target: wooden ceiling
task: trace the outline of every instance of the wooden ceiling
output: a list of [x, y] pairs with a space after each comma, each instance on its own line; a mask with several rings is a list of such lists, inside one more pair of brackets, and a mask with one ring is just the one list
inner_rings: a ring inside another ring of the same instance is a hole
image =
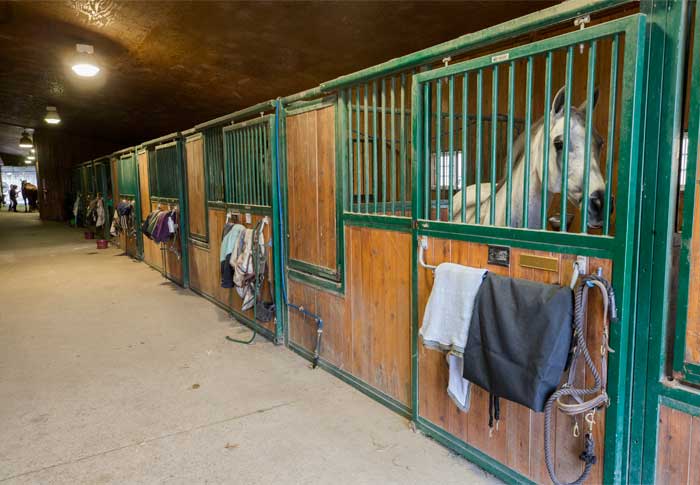
[[[535, 11], [557, 2], [550, 1], [356, 2], [119, 2], [112, 0], [74, 0], [46, 2], [2, 2], [0, 11], [0, 153], [20, 154], [15, 138], [18, 127], [41, 127], [46, 105], [56, 105], [64, 122], [52, 129], [113, 141], [127, 146], [207, 120], [268, 99], [311, 88], [324, 81]], [[70, 59], [77, 43], [93, 44], [103, 71], [94, 79], [79, 78], [70, 71]]]

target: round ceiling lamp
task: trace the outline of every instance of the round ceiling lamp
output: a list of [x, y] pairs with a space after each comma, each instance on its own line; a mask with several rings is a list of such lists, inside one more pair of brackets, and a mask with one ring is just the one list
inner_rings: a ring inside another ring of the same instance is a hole
[[62, 121], [57, 111], [57, 108], [53, 106], [47, 106], [46, 109], [47, 111], [45, 116], [44, 121], [49, 124], [58, 124]]
[[100, 68], [96, 63], [94, 52], [94, 48], [92, 45], [82, 44], [76, 44], [76, 51], [79, 53], [71, 68], [76, 75], [83, 77], [94, 77], [100, 72]]
[[36, 159], [35, 155], [30, 154], [26, 156], [26, 159], [32, 161], [34, 161]]
[[30, 134], [28, 130], [24, 130], [20, 139], [19, 143], [19, 147], [24, 148], [33, 148], [34, 144]]

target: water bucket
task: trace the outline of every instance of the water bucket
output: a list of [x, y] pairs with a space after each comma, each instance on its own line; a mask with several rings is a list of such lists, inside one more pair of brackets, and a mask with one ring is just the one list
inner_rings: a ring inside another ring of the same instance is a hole
[[84, 234], [84, 238], [87, 239], [94, 239], [95, 237], [95, 236], [94, 232], [90, 231], [85, 231]]
[[108, 247], [108, 241], [103, 239], [100, 239], [96, 241], [97, 250], [98, 249], [107, 249]]

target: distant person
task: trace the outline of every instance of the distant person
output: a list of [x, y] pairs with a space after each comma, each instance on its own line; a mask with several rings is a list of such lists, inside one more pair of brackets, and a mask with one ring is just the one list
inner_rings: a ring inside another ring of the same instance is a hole
[[8, 207], [8, 211], [12, 211], [17, 212], [17, 195], [18, 197], [17, 185], [12, 184], [10, 187], [9, 193], [10, 203]]

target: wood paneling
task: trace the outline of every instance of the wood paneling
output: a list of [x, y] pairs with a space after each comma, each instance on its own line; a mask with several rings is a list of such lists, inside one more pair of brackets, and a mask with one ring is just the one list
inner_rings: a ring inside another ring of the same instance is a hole
[[114, 206], [116, 206], [119, 200], [119, 191], [118, 168], [118, 158], [112, 158], [110, 161], [110, 168], [112, 180], [112, 190], [113, 188], [112, 195], [113, 201], [115, 201]]
[[317, 156], [316, 160], [318, 188], [318, 251], [319, 257], [318, 264], [323, 267], [331, 269], [336, 269], [336, 177], [335, 138], [335, 107], [331, 106], [317, 111]]
[[196, 138], [191, 138], [186, 141], [186, 155], [187, 185], [189, 220], [189, 226], [190, 234], [206, 237], [207, 233], [206, 220], [206, 213], [207, 209], [206, 204], [203, 144], [203, 138], [200, 136]]
[[[488, 393], [477, 386], [472, 386], [471, 410], [467, 413], [461, 412], [446, 394], [448, 370], [443, 353], [428, 349], [419, 344], [419, 412], [421, 416], [537, 482], [548, 483], [549, 479], [544, 462], [543, 441], [544, 416], [515, 403], [502, 400], [500, 429], [490, 437], [488, 430]], [[486, 268], [495, 273], [547, 283], [569, 284], [575, 256], [512, 248], [511, 253], [511, 267], [507, 268], [487, 264], [487, 245], [430, 238], [425, 261], [434, 265], [444, 262], [452, 262], [469, 266]], [[582, 462], [577, 458], [583, 447], [582, 437], [572, 437], [572, 421], [558, 414], [555, 418], [554, 444], [556, 469], [561, 478], [571, 480], [580, 472]], [[601, 341], [601, 317], [598, 296], [590, 292], [587, 341], [590, 349], [598, 349]], [[519, 254], [532, 254], [557, 258], [559, 262], [559, 272], [554, 272], [522, 267], [518, 263]], [[597, 413], [595, 435], [599, 464], [594, 467], [589, 483], [600, 483], [602, 479], [602, 446], [604, 438], [604, 413]], [[418, 302], [420, 323], [432, 287], [433, 272], [421, 269], [418, 275]], [[589, 258], [590, 270], [601, 267], [606, 278], [611, 277], [611, 265], [609, 261]], [[578, 379], [579, 385], [589, 381], [581, 364]]]
[[662, 405], [659, 410], [659, 419], [656, 474], [656, 485], [694, 485], [700, 483], [700, 417], [690, 415], [678, 410]]
[[151, 209], [149, 202], [150, 200], [149, 178], [148, 163], [148, 154], [146, 150], [138, 153], [137, 159], [139, 178], [139, 190], [142, 203], [141, 206], [141, 220], [145, 219]]
[[336, 203], [335, 142], [335, 106], [329, 106], [324, 108], [287, 117], [286, 125], [288, 197], [289, 231], [289, 258], [332, 270], [336, 270]]
[[[410, 402], [410, 386], [411, 244], [410, 234], [392, 231], [348, 226], [345, 233], [347, 270], [345, 296], [334, 295], [294, 280], [289, 281], [289, 297], [291, 302], [315, 310], [324, 320], [324, 331], [321, 355], [326, 360], [406, 405]], [[310, 351], [315, 347], [316, 324], [313, 320], [291, 310], [289, 314], [290, 340]]]
[[[139, 178], [139, 188], [141, 200], [141, 213], [136, 223], [141, 224], [155, 207], [150, 198], [148, 160], [148, 153], [144, 151], [138, 153], [137, 157]], [[163, 263], [159, 245], [144, 236], [143, 239], [143, 260], [160, 271], [163, 271]]]
[[[234, 289], [221, 288], [220, 263], [219, 257], [221, 244], [221, 237], [226, 219], [225, 210], [209, 208], [209, 232], [210, 236], [208, 248], [192, 244], [189, 245], [190, 285], [193, 289], [210, 297], [229, 308], [240, 312], [242, 301]], [[268, 301], [273, 301], [274, 283], [270, 284], [274, 277], [274, 268], [271, 249], [268, 249], [268, 270], [262, 290], [263, 300]], [[251, 214], [252, 222], [246, 226], [252, 228], [265, 216], [256, 214]], [[272, 234], [271, 226], [267, 224], [264, 229], [265, 241], [269, 241]], [[257, 322], [269, 330], [274, 332], [274, 322]], [[254, 313], [252, 309], [242, 313], [253, 321]]]

